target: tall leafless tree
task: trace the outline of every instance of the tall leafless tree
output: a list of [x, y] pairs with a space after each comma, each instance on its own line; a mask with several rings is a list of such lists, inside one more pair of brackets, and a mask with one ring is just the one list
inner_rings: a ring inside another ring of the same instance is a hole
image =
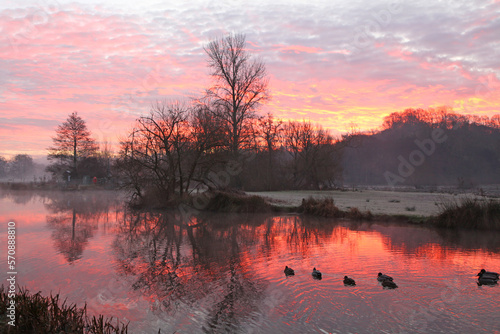
[[246, 37], [242, 34], [232, 34], [211, 41], [204, 49], [208, 56], [208, 65], [211, 70], [211, 75], [214, 81], [212, 86], [207, 91], [207, 98], [214, 104], [213, 113], [224, 121], [228, 137], [229, 149], [233, 154], [237, 154], [243, 144], [251, 140], [249, 133], [251, 129], [251, 122], [255, 117], [256, 110], [260, 104], [269, 99], [268, 80], [264, 62], [252, 57], [246, 48]]

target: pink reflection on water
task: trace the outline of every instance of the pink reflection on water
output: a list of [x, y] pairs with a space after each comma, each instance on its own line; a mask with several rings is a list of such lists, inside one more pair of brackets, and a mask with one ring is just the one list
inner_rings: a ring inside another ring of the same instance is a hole
[[[351, 223], [295, 216], [235, 215], [216, 215], [198, 218], [185, 225], [175, 214], [146, 212], [139, 213], [125, 212], [118, 206], [96, 206], [96, 200], [87, 198], [79, 208], [58, 197], [46, 206], [30, 202], [17, 204], [5, 199], [0, 201], [0, 207], [7, 206], [19, 225], [19, 283], [34, 292], [57, 293], [80, 306], [86, 302], [90, 314], [99, 313], [132, 322], [130, 327], [137, 331], [158, 331], [149, 324], [188, 332], [206, 330], [232, 331], [232, 326], [265, 328], [269, 331], [282, 331], [289, 327], [303, 329], [303, 324], [327, 330], [336, 323], [342, 330], [353, 326], [360, 331], [381, 329], [358, 320], [374, 314], [392, 324], [385, 330], [395, 330], [401, 325], [393, 314], [410, 315], [421, 308], [429, 309], [429, 301], [435, 300], [446, 305], [446, 309], [432, 310], [445, 317], [463, 317], [472, 313], [475, 322], [488, 321], [467, 306], [472, 302], [490, 302], [500, 297], [499, 288], [476, 287], [474, 277], [481, 268], [500, 271], [500, 252], [495, 233], [437, 231], [418, 226], [404, 226], [376, 223]], [[400, 288], [393, 291], [384, 291], [375, 278], [379, 271], [393, 276]], [[342, 282], [344, 275], [355, 278], [356, 287], [345, 287]], [[313, 266], [322, 271], [322, 281], [313, 280], [311, 273]], [[285, 277], [283, 269], [286, 264], [295, 270], [296, 276]], [[377, 310], [378, 303], [387, 303], [389, 309]], [[494, 301], [493, 312], [498, 312], [500, 304]], [[477, 312], [489, 313], [478, 306]]]

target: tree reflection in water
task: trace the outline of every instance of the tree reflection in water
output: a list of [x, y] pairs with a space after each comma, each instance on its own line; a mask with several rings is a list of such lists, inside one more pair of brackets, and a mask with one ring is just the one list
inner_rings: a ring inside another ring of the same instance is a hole
[[121, 232], [114, 243], [119, 259], [119, 270], [122, 274], [135, 275], [136, 281], [133, 285], [134, 289], [138, 289], [152, 301], [155, 313], [160, 317], [162, 312], [171, 315], [182, 309], [191, 308], [204, 312], [206, 324], [202, 326], [205, 331], [230, 331], [233, 326], [238, 326], [240, 320], [258, 310], [266, 285], [246, 265], [249, 260], [246, 254], [241, 249], [252, 245], [257, 240], [255, 230], [268, 218], [255, 216], [245, 220], [244, 226], [234, 221], [242, 222], [241, 215], [237, 217], [229, 215], [212, 217], [196, 217], [184, 224], [176, 215], [168, 213], [147, 213], [127, 214]]
[[[376, 233], [387, 250], [395, 249], [409, 255], [430, 256], [428, 248], [434, 250], [447, 248], [438, 246], [445, 241], [438, 231], [426, 227], [366, 222], [352, 223], [292, 215], [286, 216], [213, 214], [196, 217], [184, 223], [177, 214], [162, 212], [126, 212], [113, 245], [118, 261], [118, 270], [120, 274], [134, 277], [133, 289], [140, 291], [151, 303], [154, 314], [169, 321], [184, 321], [174, 315], [198, 313], [203, 323], [202, 328], [207, 332], [219, 331], [232, 332], [255, 314], [262, 311], [269, 283], [269, 275], [253, 268], [257, 262], [264, 263], [269, 259], [285, 253], [300, 254], [302, 258], [307, 258], [323, 244], [339, 244], [357, 254], [368, 234]], [[457, 248], [449, 250], [451, 259]]]
[[82, 257], [82, 254], [89, 240], [97, 230], [100, 222], [108, 222], [111, 210], [117, 212], [115, 208], [118, 202], [118, 194], [111, 192], [101, 191], [99, 192], [86, 192], [83, 196], [81, 193], [63, 192], [47, 192], [43, 194], [46, 208], [51, 213], [46, 218], [48, 226], [53, 230], [52, 237], [54, 241], [55, 248], [61, 253], [70, 264]]
[[[402, 280], [409, 292], [421, 296], [431, 290], [419, 288], [418, 279], [437, 287], [449, 279], [448, 272], [460, 273], [459, 288], [451, 287], [469, 299], [468, 290], [460, 288], [475, 278], [466, 277], [467, 271], [476, 274], [483, 262], [487, 268], [495, 268], [500, 248], [497, 232], [438, 230], [423, 226], [376, 222], [352, 222], [293, 215], [270, 216], [266, 215], [223, 214], [203, 215], [186, 222], [174, 213], [121, 211], [121, 200], [115, 193], [55, 193], [50, 194], [8, 193], [6, 203], [25, 203], [27, 213], [32, 202], [39, 201], [48, 209], [47, 221], [55, 248], [72, 264], [81, 258], [84, 250], [95, 244], [88, 256], [89, 260], [104, 255], [108, 260], [99, 262], [109, 264], [109, 268], [100, 268], [106, 279], [95, 278], [91, 260], [88, 266], [75, 266], [66, 272], [87, 271], [73, 281], [91, 279], [101, 286], [108, 278], [121, 288], [109, 288], [108, 294], [121, 302], [105, 304], [115, 311], [126, 310], [127, 316], [138, 314], [135, 325], [146, 332], [154, 326], [150, 321], [157, 321], [172, 330], [180, 328], [187, 332], [234, 332], [265, 328], [272, 332], [280, 332], [292, 324], [300, 329], [311, 328], [309, 324], [300, 323], [300, 319], [310, 318], [323, 325], [332, 321], [342, 322], [342, 306], [351, 307], [360, 313], [374, 314], [370, 302], [364, 303], [342, 285], [340, 277], [351, 273], [362, 282], [381, 266], [393, 266], [392, 274], [406, 274], [409, 269], [420, 275], [416, 281], [410, 277]], [[324, 270], [325, 278], [315, 290], [310, 288], [311, 263]], [[283, 274], [285, 264], [292, 265], [298, 274], [292, 279], [286, 279]], [[89, 300], [98, 300], [100, 293], [94, 291], [86, 292]], [[456, 304], [465, 314], [469, 314], [468, 304]], [[351, 324], [368, 329], [356, 317]], [[134, 301], [143, 306], [145, 302], [149, 307], [134, 310]], [[382, 298], [378, 290], [371, 298]], [[106, 233], [113, 238], [96, 238]], [[338, 311], [335, 316], [329, 311], [332, 307]], [[331, 296], [343, 296], [342, 302]], [[364, 289], [371, 286], [359, 284]], [[469, 269], [472, 262], [475, 270]]]

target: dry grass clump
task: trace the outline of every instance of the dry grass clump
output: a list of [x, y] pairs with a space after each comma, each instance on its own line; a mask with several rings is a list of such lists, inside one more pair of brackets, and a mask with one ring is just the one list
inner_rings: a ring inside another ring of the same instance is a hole
[[309, 199], [303, 199], [300, 208], [299, 206], [299, 211], [306, 214], [330, 218], [340, 218], [344, 217], [345, 213], [335, 206], [333, 198], [316, 199], [312, 197], [307, 198]]
[[343, 211], [338, 208], [335, 204], [333, 198], [316, 199], [312, 197], [307, 198], [309, 199], [303, 199], [298, 211], [306, 214], [329, 218], [347, 218], [355, 220], [370, 220], [374, 217], [370, 211], [362, 212], [357, 208], [350, 208], [349, 211]]
[[126, 334], [128, 330], [128, 324], [121, 323], [117, 320], [115, 326], [112, 323], [113, 318], [104, 318], [101, 314], [97, 317], [88, 318], [86, 311], [86, 305], [82, 308], [75, 307], [77, 304], [67, 305], [65, 300], [61, 302], [58, 295], [45, 297], [39, 293], [31, 294], [26, 288], [20, 288], [19, 292], [14, 296], [15, 306], [15, 326], [11, 326], [6, 322], [11, 320], [7, 316], [7, 308], [10, 304], [10, 300], [7, 290], [1, 285], [0, 298], [0, 326], [2, 333], [72, 333], [105, 334]]
[[234, 191], [215, 191], [208, 195], [210, 199], [205, 209], [209, 211], [220, 212], [243, 213], [252, 213], [269, 212], [271, 211], [271, 207], [264, 198], [254, 195], [249, 196], [242, 192]]
[[440, 204], [441, 211], [438, 216], [432, 219], [432, 222], [439, 227], [454, 228], [482, 229], [489, 230], [500, 230], [500, 202], [492, 200], [487, 201], [473, 198], [465, 198], [458, 202], [447, 202]]

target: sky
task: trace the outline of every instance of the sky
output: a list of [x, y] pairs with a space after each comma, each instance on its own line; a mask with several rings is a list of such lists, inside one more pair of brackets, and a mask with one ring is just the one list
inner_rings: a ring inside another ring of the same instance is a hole
[[272, 99], [260, 109], [261, 115], [269, 112], [285, 120], [308, 120], [329, 129], [335, 134], [343, 133], [354, 127], [360, 130], [378, 129], [389, 113], [411, 108], [449, 106], [459, 113], [491, 116], [500, 112], [500, 0], [369, 1], [351, 0], [248, 1], [230, 0], [208, 1], [129, 1], [1, 0], [0, 6], [0, 155], [8, 158], [15, 154], [29, 154], [36, 158], [45, 156], [57, 128], [74, 110], [82, 117], [98, 143], [116, 144], [132, 127], [137, 118], [148, 113], [153, 102], [160, 100], [180, 100], [200, 96], [211, 83], [203, 46], [212, 40], [230, 33], [246, 34], [249, 53], [265, 61]]

